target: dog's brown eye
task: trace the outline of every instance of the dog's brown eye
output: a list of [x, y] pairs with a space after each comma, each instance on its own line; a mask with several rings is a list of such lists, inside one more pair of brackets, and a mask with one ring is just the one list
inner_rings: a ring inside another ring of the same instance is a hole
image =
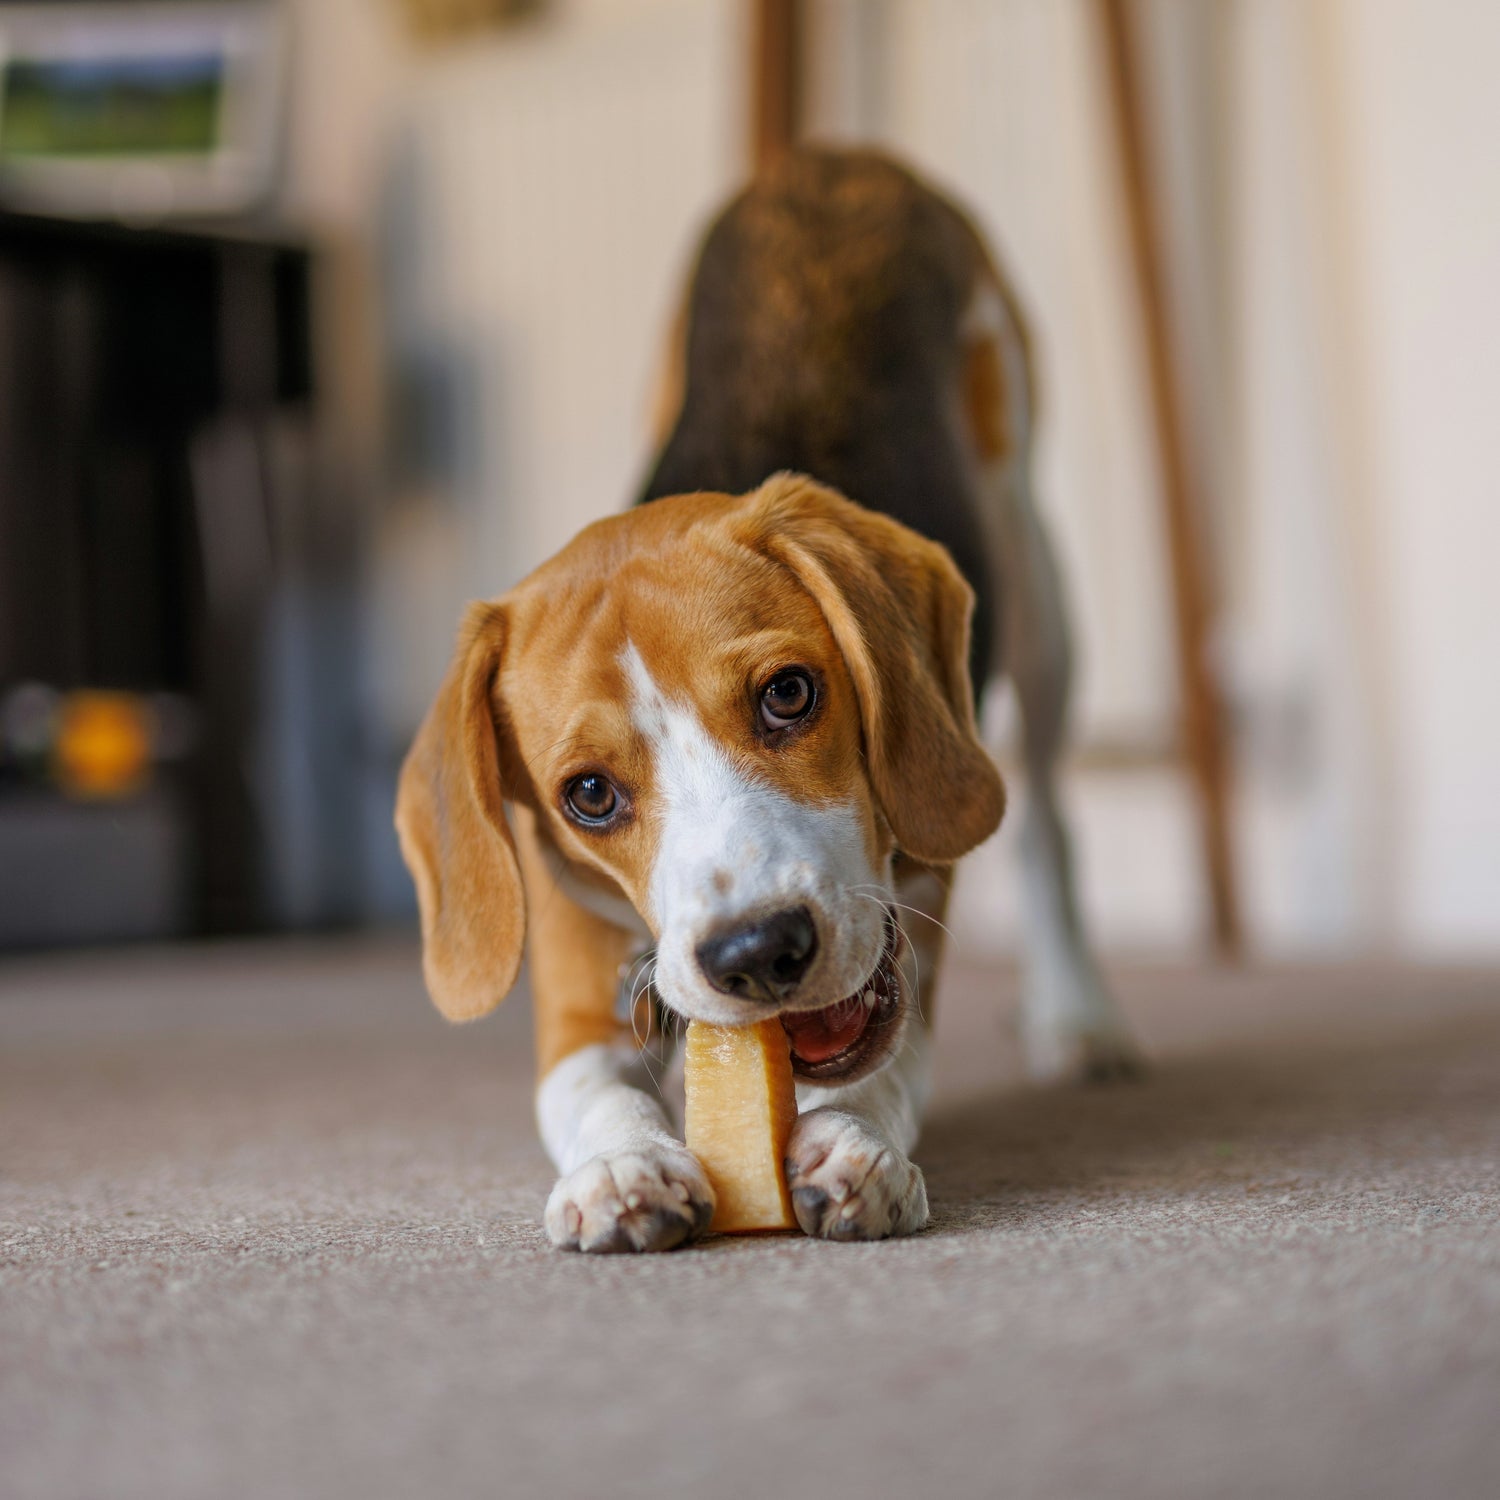
[[805, 717], [814, 705], [815, 689], [810, 676], [802, 670], [788, 669], [773, 676], [762, 689], [760, 707], [762, 721], [769, 730], [781, 729]]
[[587, 824], [598, 824], [608, 821], [616, 812], [619, 802], [618, 793], [608, 778], [599, 773], [591, 772], [576, 777], [568, 783], [565, 793], [569, 808], [578, 820]]

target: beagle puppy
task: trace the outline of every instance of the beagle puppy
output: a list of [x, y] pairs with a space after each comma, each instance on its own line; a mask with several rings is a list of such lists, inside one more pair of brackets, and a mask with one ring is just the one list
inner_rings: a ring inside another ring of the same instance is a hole
[[864, 1240], [919, 1230], [929, 1215], [922, 1173], [910, 1160], [928, 1087], [928, 1038], [946, 898], [954, 862], [997, 829], [1006, 792], [976, 732], [975, 697], [1002, 662], [1014, 679], [1024, 719], [1029, 957], [1022, 1033], [1034, 1072], [1110, 1074], [1129, 1067], [1133, 1049], [1083, 938], [1053, 781], [1070, 665], [1057, 573], [1028, 492], [1032, 394], [1025, 335], [1013, 300], [976, 231], [956, 208], [890, 160], [865, 152], [798, 151], [730, 203], [705, 240], [669, 356], [656, 466], [637, 507], [594, 524], [501, 599], [470, 606], [449, 671], [402, 769], [395, 822], [420, 901], [426, 983], [439, 1010], [455, 1022], [485, 1015], [512, 988], [525, 947], [535, 1005], [540, 1134], [560, 1174], [544, 1216], [553, 1243], [586, 1251], [669, 1249], [702, 1233], [714, 1210], [711, 1184], [680, 1138], [653, 1083], [679, 1017], [735, 1026], [778, 1014], [789, 1035], [800, 1106], [785, 1168], [799, 1224], [812, 1236]]

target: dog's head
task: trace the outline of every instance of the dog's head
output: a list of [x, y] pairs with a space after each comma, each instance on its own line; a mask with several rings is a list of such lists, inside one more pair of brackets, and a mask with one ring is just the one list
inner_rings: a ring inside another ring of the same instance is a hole
[[504, 802], [528, 808], [537, 839], [577, 894], [630, 902], [657, 943], [657, 992], [678, 1015], [731, 1025], [782, 1013], [803, 1076], [850, 1079], [877, 1067], [899, 1039], [903, 1006], [894, 963], [899, 934], [888, 903], [893, 852], [936, 865], [956, 860], [996, 828], [1005, 803], [1001, 779], [976, 737], [966, 659], [972, 595], [943, 548], [801, 477], [780, 475], [747, 496], [695, 495], [662, 500], [594, 525], [500, 601], [471, 607], [449, 674], [402, 770], [396, 825], [420, 895], [427, 983], [438, 1009], [454, 1020], [488, 1013], [511, 987], [521, 956], [526, 898]]

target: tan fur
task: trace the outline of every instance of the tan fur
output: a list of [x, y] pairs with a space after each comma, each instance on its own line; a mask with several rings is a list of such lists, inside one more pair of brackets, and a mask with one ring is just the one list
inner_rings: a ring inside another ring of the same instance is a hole
[[986, 336], [971, 342], [965, 351], [963, 373], [964, 413], [968, 420], [974, 448], [982, 461], [987, 463], [1000, 461], [1009, 455], [1016, 441], [1010, 432], [1004, 392], [1004, 377], [1001, 351], [998, 338]]
[[967, 298], [970, 311], [988, 299], [999, 311], [990, 313], [989, 326], [965, 328], [960, 367], [960, 409], [967, 426], [972, 454], [982, 466], [1012, 464], [1022, 455], [1034, 423], [1036, 393], [1029, 335], [1024, 315], [1011, 287], [967, 219], [981, 258]]
[[[966, 668], [971, 593], [942, 548], [800, 476], [777, 476], [748, 496], [697, 495], [668, 499], [597, 523], [501, 600], [473, 607], [448, 676], [402, 772], [397, 822], [421, 901], [428, 984], [441, 1012], [465, 1020], [493, 1008], [513, 982], [526, 918], [516, 851], [500, 808], [502, 798], [518, 805], [525, 887], [532, 906], [531, 955], [543, 1068], [583, 1045], [620, 1035], [613, 996], [630, 938], [554, 888], [558, 860], [602, 894], [624, 898], [649, 919], [649, 881], [660, 832], [653, 798], [651, 749], [630, 721], [619, 656], [628, 639], [666, 692], [692, 705], [711, 734], [760, 777], [805, 801], [851, 803], [873, 857], [884, 859], [894, 844], [924, 862], [951, 862], [995, 829], [1004, 807], [1003, 786], [976, 736]], [[812, 668], [823, 686], [817, 721], [790, 743], [769, 751], [756, 732], [756, 692], [767, 676], [791, 661]], [[562, 813], [562, 791], [573, 775], [604, 767], [631, 797], [633, 815], [604, 834], [580, 829]]]
[[868, 511], [803, 478], [778, 477], [762, 488], [756, 523], [762, 527], [771, 555], [781, 558], [821, 605], [857, 687], [871, 779], [898, 846], [913, 858], [932, 863], [952, 862], [969, 851], [998, 827], [1005, 806], [1004, 784], [977, 737], [967, 665], [973, 594], [944, 550], [883, 515]]
[[504, 815], [493, 691], [505, 637], [503, 612], [490, 605], [474, 605], [467, 614], [449, 672], [403, 766], [398, 791], [396, 826], [401, 848], [416, 885], [422, 924], [425, 979], [436, 1007], [451, 1020], [468, 1020], [489, 1012], [511, 988], [520, 962], [524, 932], [524, 903], [514, 843]]
[[659, 363], [653, 386], [648, 428], [653, 450], [658, 452], [670, 435], [679, 418], [686, 390], [688, 306], [684, 301], [679, 303], [670, 325], [659, 356]]
[[[632, 1025], [617, 1018], [615, 1005], [622, 968], [630, 959], [636, 945], [631, 934], [587, 911], [557, 888], [534, 815], [523, 810], [518, 818], [518, 847], [527, 888], [541, 894], [533, 901], [527, 948], [534, 991], [549, 998], [547, 1004], [536, 1006], [535, 1043], [539, 1077], [582, 1046], [619, 1040], [631, 1036]], [[634, 1018], [634, 1041], [645, 1044], [651, 1022], [649, 1006], [641, 1006]]]

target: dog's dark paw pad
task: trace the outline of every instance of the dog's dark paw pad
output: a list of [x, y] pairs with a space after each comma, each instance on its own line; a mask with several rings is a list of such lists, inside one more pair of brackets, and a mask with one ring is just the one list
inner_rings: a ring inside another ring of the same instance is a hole
[[800, 1226], [807, 1234], [817, 1236], [820, 1232], [829, 1204], [828, 1194], [819, 1187], [796, 1187], [791, 1192], [793, 1208]]
[[924, 1179], [919, 1169], [857, 1116], [826, 1107], [798, 1117], [785, 1167], [793, 1206], [800, 1227], [811, 1236], [841, 1241], [873, 1240], [915, 1232], [926, 1224], [928, 1213]]
[[548, 1202], [545, 1223], [550, 1240], [560, 1248], [600, 1254], [670, 1250], [700, 1236], [707, 1228], [714, 1212], [714, 1195], [696, 1159], [681, 1148], [656, 1154], [639, 1152], [593, 1158], [558, 1182]]
[[577, 1248], [592, 1254], [619, 1254], [633, 1252], [636, 1248], [629, 1231], [625, 1225], [617, 1222], [595, 1238], [577, 1243]]
[[[696, 1232], [697, 1215], [689, 1219], [676, 1212], [658, 1208], [644, 1221], [639, 1234], [642, 1249], [667, 1250], [675, 1248]], [[708, 1211], [709, 1218], [712, 1213], [711, 1207]]]
[[829, 1220], [824, 1233], [827, 1238], [848, 1241], [884, 1238], [890, 1234], [895, 1217], [888, 1215], [885, 1222], [876, 1228], [873, 1222], [873, 1216], [867, 1213], [863, 1199], [857, 1197], [846, 1200]]

